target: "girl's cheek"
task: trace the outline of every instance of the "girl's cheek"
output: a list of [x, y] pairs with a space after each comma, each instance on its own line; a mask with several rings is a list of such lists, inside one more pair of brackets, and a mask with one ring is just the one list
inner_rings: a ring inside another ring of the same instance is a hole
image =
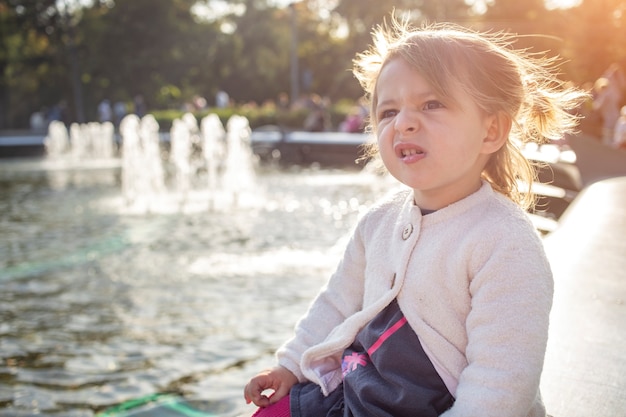
[[378, 140], [381, 141], [388, 140], [390, 136], [392, 139], [393, 137], [393, 129], [391, 128], [391, 124], [386, 122], [382, 122], [384, 123], [379, 124], [377, 129], [378, 133]]

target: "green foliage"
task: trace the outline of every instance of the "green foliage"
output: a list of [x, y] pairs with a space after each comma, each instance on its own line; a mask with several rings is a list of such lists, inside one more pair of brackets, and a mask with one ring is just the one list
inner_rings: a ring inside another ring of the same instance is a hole
[[[238, 115], [245, 116], [249, 121], [251, 129], [256, 129], [260, 127], [270, 125], [279, 126], [286, 130], [295, 130], [302, 129], [307, 114], [306, 110], [301, 109], [281, 112], [271, 107], [244, 107], [216, 108], [210, 108], [200, 111], [192, 112], [199, 124], [202, 118], [212, 113], [216, 114], [225, 127], [228, 120], [232, 115]], [[160, 131], [165, 132], [170, 130], [175, 119], [181, 119], [186, 112], [185, 110], [157, 110], [151, 112], [159, 124]], [[350, 110], [351, 106], [349, 101], [344, 101], [329, 110], [332, 126], [337, 127], [342, 120], [343, 121]]]
[[[137, 93], [143, 95], [150, 111], [156, 111], [171, 123], [170, 110], [182, 108], [196, 96], [204, 97], [211, 107], [218, 89], [226, 90], [241, 111], [251, 111], [250, 119], [254, 125], [271, 124], [301, 126], [305, 115], [294, 112], [280, 114], [261, 104], [284, 93], [291, 94], [292, 44], [297, 41], [300, 92], [326, 95], [334, 102], [344, 99], [354, 101], [361, 95], [361, 89], [351, 73], [352, 59], [369, 44], [372, 27], [382, 23], [391, 11], [390, 3], [371, 0], [340, 0], [332, 11], [325, 0], [301, 1], [289, 7], [280, 7], [268, 0], [235, 0], [224, 3], [242, 6], [210, 17], [193, 14], [201, 5], [205, 10], [216, 10], [217, 0], [93, 0], [89, 2], [46, 0], [0, 0], [0, 128], [26, 128], [32, 112], [63, 102], [68, 105], [71, 122], [79, 119], [82, 113], [87, 120], [95, 120], [97, 104], [105, 98], [130, 102]], [[585, 0], [579, 7], [563, 10], [546, 10], [543, 0], [514, 1], [504, 0], [488, 1], [486, 13], [478, 15], [467, 0], [401, 0], [392, 2], [397, 14], [405, 16], [418, 24], [425, 21], [448, 20], [486, 30], [504, 30], [523, 34], [516, 46], [563, 57], [563, 77], [580, 84], [595, 80], [612, 63], [626, 64], [626, 0]], [[333, 125], [338, 125], [342, 115], [333, 111]], [[252, 101], [258, 103], [258, 108], [242, 105]], [[65, 9], [63, 4], [84, 6]], [[310, 77], [308, 85], [303, 80], [305, 72]]]

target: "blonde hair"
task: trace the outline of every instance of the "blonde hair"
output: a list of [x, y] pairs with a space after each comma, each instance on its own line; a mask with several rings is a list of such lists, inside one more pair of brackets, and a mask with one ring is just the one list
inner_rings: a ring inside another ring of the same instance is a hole
[[[373, 33], [373, 44], [369, 50], [357, 55], [354, 61], [354, 74], [363, 87], [370, 101], [371, 115], [369, 130], [376, 132], [376, 86], [381, 69], [392, 59], [401, 58], [425, 78], [435, 91], [444, 98], [452, 99], [451, 85], [461, 85], [479, 107], [488, 114], [503, 113], [512, 120], [512, 128], [505, 145], [492, 155], [481, 174], [495, 190], [505, 195], [525, 208], [531, 208], [534, 204], [534, 198], [530, 192], [530, 186], [537, 176], [532, 164], [521, 152], [519, 144], [533, 141], [539, 143], [552, 139], [559, 139], [575, 129], [579, 118], [568, 111], [579, 105], [586, 96], [583, 91], [568, 87], [553, 72], [554, 59], [537, 58], [523, 50], [516, 50], [511, 47], [514, 36], [501, 33], [481, 33], [453, 24], [431, 24], [415, 30], [405, 21], [401, 22], [393, 18], [391, 25], [379, 26]], [[373, 144], [365, 157], [372, 157], [378, 152]], [[527, 185], [527, 190], [520, 190], [520, 182]]]

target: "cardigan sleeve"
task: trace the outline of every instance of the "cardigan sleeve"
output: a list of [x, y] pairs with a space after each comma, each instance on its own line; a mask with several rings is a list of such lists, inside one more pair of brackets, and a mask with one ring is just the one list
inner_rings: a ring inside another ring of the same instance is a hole
[[301, 359], [304, 352], [309, 348], [323, 342], [333, 329], [362, 308], [364, 286], [365, 252], [362, 236], [362, 230], [365, 219], [364, 217], [357, 226], [347, 245], [343, 258], [325, 286], [321, 290], [313, 301], [305, 315], [297, 323], [294, 336], [283, 345], [276, 353], [278, 363], [291, 371], [301, 382], [306, 379], [301, 369]]
[[448, 417], [475, 416], [497, 416], [524, 417], [532, 415], [544, 415], [546, 411], [536, 408], [540, 402], [539, 386], [547, 340], [550, 309], [552, 305], [553, 287], [552, 274], [539, 237], [523, 222], [512, 223], [504, 232], [496, 233], [500, 238], [484, 234], [484, 247], [479, 250], [480, 256], [479, 265], [470, 281], [471, 309], [466, 319], [467, 343], [466, 352], [467, 366], [461, 373], [455, 396], [456, 401], [453, 407], [441, 416]]

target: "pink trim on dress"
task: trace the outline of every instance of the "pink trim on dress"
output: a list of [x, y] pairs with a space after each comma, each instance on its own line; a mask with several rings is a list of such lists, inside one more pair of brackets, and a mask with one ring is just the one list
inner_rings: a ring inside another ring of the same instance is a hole
[[390, 337], [404, 325], [407, 321], [406, 317], [403, 317], [399, 320], [382, 334], [378, 339], [367, 351], [368, 355], [371, 357], [376, 350]]

